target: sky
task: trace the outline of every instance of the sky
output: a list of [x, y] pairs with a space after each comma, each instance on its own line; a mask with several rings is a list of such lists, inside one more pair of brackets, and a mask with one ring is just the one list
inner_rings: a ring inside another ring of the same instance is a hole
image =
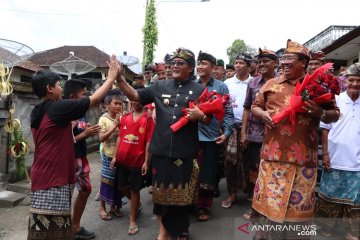
[[[304, 43], [331, 25], [360, 25], [359, 11], [360, 5], [360, 0], [220, 0], [211, 0], [205, 3], [198, 0], [156, 0], [157, 16], [159, 35], [158, 45], [155, 54], [155, 62], [162, 62], [166, 53], [172, 53], [177, 47], [185, 47], [193, 51], [196, 55], [201, 50], [209, 53], [228, 62], [226, 51], [235, 39], [241, 39], [254, 48], [267, 48], [275, 51], [286, 46], [287, 38], [300, 43]], [[125, 52], [142, 60], [143, 45], [142, 29], [144, 25], [146, 0], [6, 0], [1, 0], [0, 8], [1, 38], [13, 40], [27, 45], [37, 52], [66, 45], [89, 45], [94, 46], [109, 54], [121, 55]]]

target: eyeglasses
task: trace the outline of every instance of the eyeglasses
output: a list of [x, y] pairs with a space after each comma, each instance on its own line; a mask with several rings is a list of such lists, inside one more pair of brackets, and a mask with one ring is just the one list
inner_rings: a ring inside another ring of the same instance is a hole
[[178, 66], [182, 66], [187, 63], [184, 61], [172, 61], [170, 62], [171, 66], [176, 66], [174, 65]]
[[298, 57], [294, 56], [284, 56], [281, 58], [281, 62], [283, 63], [288, 61], [288, 62], [296, 60], [298, 60]]

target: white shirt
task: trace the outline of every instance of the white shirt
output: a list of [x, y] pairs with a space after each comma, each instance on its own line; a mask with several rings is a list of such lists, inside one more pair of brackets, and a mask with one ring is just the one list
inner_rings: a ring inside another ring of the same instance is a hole
[[329, 124], [320, 123], [320, 127], [329, 129], [328, 146], [330, 161], [330, 167], [335, 169], [349, 171], [360, 171], [360, 96], [354, 103], [345, 91], [338, 96], [336, 96], [336, 101], [337, 105], [340, 109], [340, 116], [337, 122]]
[[246, 96], [248, 84], [252, 77], [249, 74], [247, 79], [243, 81], [240, 80], [235, 76], [224, 81], [228, 88], [232, 103], [233, 110], [234, 116], [234, 123], [240, 123], [242, 122], [243, 108]]

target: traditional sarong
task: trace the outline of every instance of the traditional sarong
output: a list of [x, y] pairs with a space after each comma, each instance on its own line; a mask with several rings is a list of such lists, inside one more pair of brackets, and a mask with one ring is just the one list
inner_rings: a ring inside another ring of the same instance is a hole
[[198, 192], [197, 186], [199, 174], [199, 168], [196, 159], [177, 159], [160, 156], [154, 156], [150, 157], [153, 164], [152, 168], [153, 186], [153, 199], [154, 203], [162, 205], [167, 205], [184, 206], [196, 203], [198, 199]]
[[248, 168], [249, 172], [249, 176], [248, 181], [253, 184], [255, 184], [257, 179], [258, 175], [260, 160], [260, 153], [262, 145], [261, 143], [249, 142], [247, 145], [247, 147], [244, 154], [244, 164], [247, 163]]
[[121, 207], [121, 196], [120, 192], [114, 184], [115, 176], [115, 170], [110, 169], [110, 163], [112, 159], [112, 158], [108, 157], [104, 154], [101, 154], [102, 159], [101, 170], [101, 178], [100, 191], [99, 195], [102, 200], [109, 204], [114, 204], [118, 206], [119, 207]]
[[240, 147], [240, 138], [237, 138], [241, 131], [241, 124], [239, 125], [233, 125], [235, 126], [233, 134], [229, 138], [225, 156], [225, 163], [224, 161], [225, 169], [225, 175], [227, 184], [228, 194], [236, 193], [240, 189], [246, 189], [245, 172], [243, 162], [243, 153]]
[[71, 240], [73, 239], [71, 219], [71, 193], [74, 187], [70, 185], [66, 185], [64, 186], [56, 187], [44, 190], [31, 191], [30, 196], [31, 204], [28, 229], [28, 240], [43, 239], [43, 240], [54, 239], [59, 239]]
[[360, 229], [360, 172], [356, 172], [333, 169], [330, 169], [329, 172], [323, 170], [319, 191], [319, 198], [317, 199], [315, 211], [316, 223], [325, 228], [330, 229], [340, 224], [353, 232], [355, 236], [359, 235]]
[[252, 198], [255, 184], [257, 179], [259, 166], [260, 162], [260, 152], [262, 144], [253, 142], [248, 142], [246, 149], [244, 153], [244, 158], [243, 163], [245, 171], [245, 175], [246, 187], [249, 199], [250, 198]]
[[216, 184], [218, 168], [218, 152], [219, 146], [214, 142], [200, 142], [200, 148], [198, 154], [198, 164], [200, 169], [199, 184], [199, 192], [198, 197], [199, 195], [198, 208], [210, 208], [212, 205], [214, 193], [215, 188]]
[[319, 197], [316, 202], [315, 209], [315, 222], [323, 228], [330, 229], [335, 228], [339, 228], [339, 226], [343, 226], [347, 230], [351, 230], [354, 236], [359, 236], [360, 232], [360, 206], [355, 206], [346, 204], [336, 203], [328, 201], [321, 197]]
[[296, 222], [310, 220], [313, 216], [315, 200], [315, 190], [317, 173], [316, 168], [306, 167], [288, 163], [261, 160], [259, 170], [258, 178], [255, 185], [253, 201], [252, 206], [256, 211], [265, 216], [272, 221], [281, 223], [285, 221]]
[[162, 216], [162, 223], [170, 235], [175, 238], [181, 234], [187, 233], [190, 222], [189, 218], [190, 206], [197, 203], [198, 195], [198, 186], [199, 168], [196, 159], [170, 158], [161, 156], [151, 155], [152, 167], [153, 189], [154, 214]]
[[328, 172], [323, 170], [322, 174], [320, 186], [319, 191], [319, 195], [326, 200], [331, 202], [338, 203], [354, 205], [360, 206], [360, 171], [348, 171], [332, 169]]

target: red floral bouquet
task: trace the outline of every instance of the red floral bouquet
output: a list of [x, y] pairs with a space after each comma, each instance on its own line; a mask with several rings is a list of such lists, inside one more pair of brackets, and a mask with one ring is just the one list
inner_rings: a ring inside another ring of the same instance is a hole
[[[206, 114], [208, 117], [212, 115], [221, 123], [223, 119], [225, 112], [224, 107], [228, 102], [230, 98], [228, 94], [227, 94], [223, 96], [215, 91], [213, 91], [209, 92], [207, 88], [203, 91], [203, 92], [200, 97], [193, 101], [189, 103], [189, 108], [193, 109], [196, 105], [204, 114]], [[176, 132], [188, 123], [189, 121], [186, 110], [182, 109], [184, 116], [179, 119], [180, 120], [170, 126], [172, 132]]]
[[312, 75], [306, 75], [302, 83], [298, 82], [296, 86], [294, 94], [290, 98], [290, 105], [277, 114], [272, 117], [273, 123], [276, 124], [289, 116], [292, 127], [292, 131], [296, 130], [295, 129], [295, 121], [296, 113], [306, 111], [301, 107], [305, 106], [304, 101], [312, 100], [319, 105], [325, 104], [329, 102], [334, 99], [334, 94], [338, 95], [340, 92], [339, 82], [337, 78], [330, 73], [329, 69], [332, 68], [333, 63], [328, 63], [315, 70]]

